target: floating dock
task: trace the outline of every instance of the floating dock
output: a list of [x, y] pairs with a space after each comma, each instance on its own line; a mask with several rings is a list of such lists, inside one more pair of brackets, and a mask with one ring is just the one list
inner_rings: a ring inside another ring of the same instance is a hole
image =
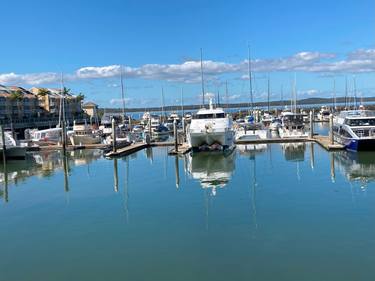
[[132, 144], [128, 146], [121, 148], [120, 148], [115, 151], [111, 151], [105, 154], [105, 157], [112, 158], [112, 157], [116, 157], [125, 156], [133, 153], [148, 147], [150, 146], [146, 143], [135, 143], [137, 144]]

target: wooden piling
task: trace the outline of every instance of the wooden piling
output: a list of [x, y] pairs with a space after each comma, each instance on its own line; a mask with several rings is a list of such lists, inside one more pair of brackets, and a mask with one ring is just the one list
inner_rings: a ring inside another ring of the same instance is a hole
[[112, 118], [112, 151], [115, 152], [116, 152], [117, 148], [116, 143], [116, 135], [115, 120], [116, 119]]
[[313, 138], [314, 134], [314, 127], [313, 129], [314, 123], [313, 113], [311, 110], [309, 114], [310, 121], [309, 119], [310, 125], [310, 133], [309, 137], [312, 138]]
[[176, 118], [173, 122], [174, 138], [174, 148], [177, 153], [178, 151], [178, 138], [177, 125], [177, 121]]
[[3, 162], [5, 166], [6, 164], [6, 145], [5, 141], [4, 128], [1, 124], [0, 126], [0, 130], [2, 143], [3, 157]]
[[334, 143], [333, 127], [333, 116], [334, 115], [330, 114], [329, 119], [329, 136], [330, 144], [333, 145]]

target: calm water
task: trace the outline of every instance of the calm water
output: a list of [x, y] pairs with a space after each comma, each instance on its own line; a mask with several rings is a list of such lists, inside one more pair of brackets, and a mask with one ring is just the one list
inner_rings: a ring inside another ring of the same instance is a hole
[[8, 164], [6, 174], [1, 173], [0, 214], [0, 280], [164, 280], [341, 280], [373, 280], [375, 273], [375, 185], [375, 154], [328, 153], [315, 144], [285, 145], [240, 146], [231, 154], [197, 154], [179, 158], [168, 156], [166, 147], [145, 150], [126, 158], [112, 160], [102, 159], [100, 151], [73, 152], [66, 158], [55, 152], [31, 155], [28, 161]]

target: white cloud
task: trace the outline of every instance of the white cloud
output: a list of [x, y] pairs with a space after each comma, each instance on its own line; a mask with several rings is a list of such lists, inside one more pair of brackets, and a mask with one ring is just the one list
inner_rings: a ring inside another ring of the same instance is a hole
[[[346, 59], [340, 60], [336, 60], [336, 55], [331, 53], [309, 52], [300, 52], [288, 57], [271, 59], [256, 59], [252, 61], [252, 68], [254, 72], [286, 72], [290, 71], [309, 72], [326, 74], [329, 73], [352, 73], [375, 72], [375, 49], [359, 49], [348, 54]], [[200, 68], [200, 61], [195, 61], [191, 60], [178, 64], [146, 64], [139, 67], [132, 67], [126, 66], [122, 67], [123, 73], [126, 79], [137, 79], [158, 80], [172, 82], [195, 83], [199, 83], [201, 79]], [[0, 84], [38, 85], [45, 84], [58, 83], [60, 79], [60, 74], [51, 72], [24, 74], [13, 73], [8, 73], [0, 74]], [[248, 79], [248, 76], [244, 74], [247, 70], [248, 61], [245, 60], [236, 64], [224, 62], [207, 60], [203, 62], [204, 66], [204, 75], [206, 81], [214, 81], [224, 74], [229, 74], [238, 73], [243, 74], [241, 79]], [[101, 79], [119, 77], [121, 71], [121, 65], [109, 65], [107, 66], [88, 66], [80, 68], [71, 74], [65, 75], [64, 80], [78, 80]]]

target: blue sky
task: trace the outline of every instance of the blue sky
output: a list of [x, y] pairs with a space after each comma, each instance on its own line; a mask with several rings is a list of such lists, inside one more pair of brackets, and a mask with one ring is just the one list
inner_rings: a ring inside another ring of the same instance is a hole
[[183, 1], [170, 0], [158, 1], [75, 1], [67, 0], [63, 1], [6, 1], [2, 3], [0, 59], [0, 84], [8, 85], [58, 87], [60, 73], [64, 72], [65, 84], [75, 92], [83, 92], [87, 100], [91, 100], [104, 107], [120, 107], [119, 73], [121, 64], [125, 73], [126, 99], [128, 106], [161, 105], [161, 87], [164, 88], [166, 104], [179, 103], [181, 89], [183, 88], [186, 103], [200, 103], [199, 60], [200, 48], [203, 48], [206, 90], [209, 94], [224, 93], [224, 82], [228, 81], [230, 102], [248, 101], [249, 93], [246, 69], [247, 61], [247, 44], [251, 45], [254, 74], [254, 90], [255, 100], [264, 100], [268, 74], [271, 80], [272, 99], [279, 99], [282, 86], [285, 98], [290, 97], [291, 81], [296, 73], [299, 97], [331, 96], [335, 77], [338, 95], [343, 95], [346, 77], [348, 77], [350, 91], [355, 77], [359, 94], [375, 96], [375, 45], [375, 1], [364, 0], [352, 1], [317, 0], [313, 1], [263, 1], [259, 0], [245, 1]]

